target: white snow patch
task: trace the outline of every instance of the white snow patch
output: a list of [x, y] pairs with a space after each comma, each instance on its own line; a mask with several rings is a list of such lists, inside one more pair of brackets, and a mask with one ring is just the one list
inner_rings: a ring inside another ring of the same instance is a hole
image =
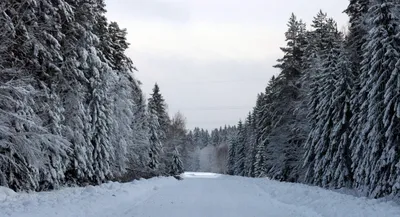
[[0, 186], [0, 202], [3, 202], [7, 200], [7, 198], [12, 197], [17, 195], [17, 193], [10, 189], [5, 187]]
[[217, 178], [221, 176], [221, 174], [212, 173], [198, 172], [186, 172], [180, 176], [183, 178], [197, 178], [195, 179], [202, 178]]
[[37, 193], [17, 193], [5, 188], [0, 188], [0, 198], [7, 198], [0, 201], [0, 217], [133, 217], [160, 217], [164, 216], [177, 217], [262, 217], [266, 216], [283, 217], [377, 217], [389, 217], [400, 216], [400, 206], [395, 203], [356, 197], [314, 187], [299, 184], [281, 183], [265, 179], [254, 179], [209, 173], [197, 173], [189, 172], [182, 175], [184, 178], [181, 182], [173, 178], [156, 178], [148, 180], [142, 180], [124, 184], [112, 182], [98, 186], [90, 186], [83, 188], [66, 188], [58, 191]]

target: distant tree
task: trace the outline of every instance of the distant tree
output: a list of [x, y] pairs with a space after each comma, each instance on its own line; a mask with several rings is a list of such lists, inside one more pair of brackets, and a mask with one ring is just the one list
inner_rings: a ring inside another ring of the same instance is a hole
[[160, 169], [164, 168], [162, 167], [164, 166], [160, 165], [161, 160], [160, 159], [163, 153], [163, 149], [161, 141], [160, 141], [158, 133], [159, 133], [159, 126], [157, 117], [154, 110], [150, 107], [149, 109], [151, 109], [149, 112], [149, 131], [150, 129], [149, 136], [149, 140], [150, 144], [149, 151], [149, 168], [153, 170], [154, 172], [159, 173], [160, 173]]
[[160, 127], [160, 137], [161, 141], [165, 142], [165, 140], [167, 137], [167, 132], [170, 125], [170, 119], [167, 110], [167, 106], [163, 97], [160, 91], [158, 84], [155, 84], [154, 88], [153, 89], [153, 94], [152, 92], [151, 97], [148, 101], [148, 105], [154, 110], [158, 120]]
[[170, 175], [178, 175], [184, 172], [184, 170], [183, 163], [182, 163], [180, 154], [178, 150], [179, 149], [175, 149], [172, 155], [172, 163], [170, 167]]
[[235, 145], [235, 160], [234, 173], [235, 175], [244, 176], [245, 174], [245, 162], [246, 158], [245, 141], [245, 130], [242, 122], [240, 121], [239, 120], [237, 135], [233, 142]]
[[[179, 112], [175, 114], [170, 123], [170, 125], [167, 131], [166, 138], [164, 145], [164, 155], [165, 153], [164, 159], [166, 165], [174, 165], [177, 157], [181, 162], [183, 158], [184, 159], [188, 158], [189, 153], [188, 152], [187, 146], [185, 143], [187, 142], [186, 118]], [[183, 154], [176, 155], [176, 151]]]

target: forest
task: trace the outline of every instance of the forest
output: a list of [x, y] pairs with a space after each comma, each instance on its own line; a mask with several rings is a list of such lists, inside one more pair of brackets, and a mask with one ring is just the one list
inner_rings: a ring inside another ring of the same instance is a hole
[[129, 44], [126, 30], [106, 18], [106, 6], [103, 0], [14, 0], [0, 2], [0, 185], [19, 191], [45, 191], [67, 186], [97, 185], [111, 180], [126, 181], [141, 178], [177, 175], [185, 171], [209, 171], [247, 177], [266, 177], [285, 182], [297, 182], [332, 189], [352, 189], [363, 195], [376, 198], [399, 195], [400, 185], [400, 26], [399, 0], [351, 0], [345, 12], [349, 17], [349, 28], [341, 32], [335, 20], [322, 11], [318, 12], [309, 26], [292, 13], [287, 24], [286, 45], [281, 48], [282, 56], [274, 67], [280, 70], [279, 74], [271, 78], [263, 92], [259, 93], [253, 109], [235, 126], [224, 126], [210, 132], [201, 128], [186, 129], [185, 118], [181, 112], [170, 117], [167, 104], [157, 83], [149, 99], [143, 94], [134, 63], [126, 54]]

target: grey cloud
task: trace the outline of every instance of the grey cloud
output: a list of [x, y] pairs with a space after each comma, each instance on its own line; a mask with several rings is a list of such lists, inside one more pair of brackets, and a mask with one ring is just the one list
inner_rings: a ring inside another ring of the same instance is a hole
[[[155, 82], [158, 82], [170, 108], [171, 114], [180, 110], [187, 116], [189, 129], [197, 126], [210, 129], [228, 124], [236, 124], [239, 119], [245, 117], [255, 103], [257, 93], [264, 91], [270, 77], [279, 71], [271, 67], [281, 55], [274, 56], [279, 50], [280, 42], [277, 41], [275, 50], [268, 50], [265, 61], [246, 61], [239, 59], [215, 59], [209, 58], [201, 60], [195, 59], [196, 55], [191, 55], [193, 51], [188, 50], [189, 54], [151, 49], [155, 47], [162, 47], [164, 35], [153, 35], [156, 39], [149, 48], [139, 45], [140, 49], [132, 49], [129, 54], [140, 71], [136, 75], [143, 83], [143, 90], [149, 94]], [[289, 16], [293, 12], [309, 24], [319, 10], [322, 9], [339, 22], [339, 26], [346, 25], [347, 17], [342, 12], [348, 4], [348, 0], [280, 0], [276, 1], [256, 0], [119, 0], [107, 0], [109, 12], [109, 18], [121, 22], [129, 29], [130, 34], [135, 35], [135, 32], [146, 31], [149, 25], [156, 23], [153, 27], [162, 26], [174, 32], [174, 27], [182, 28], [179, 24], [191, 25], [198, 22], [204, 25], [218, 24], [223, 27], [232, 24], [243, 26], [249, 26], [281, 33], [283, 42], [284, 33]], [[183, 39], [192, 37], [192, 32], [182, 31]], [[138, 28], [128, 23], [133, 21], [139, 21], [143, 24]], [[132, 37], [131, 45], [142, 42]], [[195, 36], [196, 40], [187, 40], [193, 43], [203, 39]], [[245, 46], [238, 38], [237, 46]], [[246, 31], [246, 29], [237, 28], [237, 31]], [[221, 45], [221, 49], [231, 50]], [[173, 46], [167, 49], [180, 49]], [[200, 42], [207, 43], [206, 39]]]
[[[154, 83], [158, 82], [163, 93], [169, 105], [170, 114], [180, 111], [188, 118], [188, 127], [191, 128], [198, 126], [210, 129], [221, 126], [236, 124], [240, 118], [245, 118], [247, 114], [255, 104], [256, 97], [259, 92], [263, 92], [271, 76], [277, 73], [277, 70], [272, 67], [276, 60], [257, 61], [248, 62], [227, 60], [214, 62], [200, 62], [180, 57], [162, 57], [150, 54], [135, 54], [135, 63], [140, 66], [140, 72], [136, 73], [138, 78], [144, 81], [143, 87], [146, 93], [150, 93]], [[160, 73], [164, 75], [156, 75]]]
[[[124, 20], [128, 19], [137, 21], [138, 20], [152, 21], [171, 22], [183, 23], [190, 20], [190, 9], [187, 3], [183, 2], [155, 0], [106, 0], [108, 11], [113, 12], [112, 17], [119, 17]], [[120, 6], [123, 5], [123, 7]]]
[[331, 16], [335, 18], [340, 25], [344, 25], [347, 21], [347, 16], [342, 13], [348, 4], [348, 0], [277, 0], [273, 1], [259, 0], [217, 0], [189, 0], [192, 11], [193, 19], [210, 22], [241, 23], [248, 25], [260, 24], [265, 25], [265, 28], [278, 28], [282, 27], [282, 20], [287, 20], [292, 12], [296, 14], [301, 18], [307, 22], [311, 22], [314, 15], [321, 9], [326, 12]]
[[112, 13], [118, 13], [113, 15], [125, 19], [155, 21], [166, 22], [185, 23], [189, 21], [213, 22], [226, 23], [242, 23], [248, 25], [263, 24], [267, 28], [275, 27], [279, 28], [282, 27], [282, 20], [287, 20], [292, 12], [296, 14], [301, 18], [309, 23], [317, 12], [321, 9], [327, 12], [338, 21], [340, 25], [345, 25], [347, 21], [346, 15], [342, 13], [348, 4], [348, 0], [323, 1], [319, 0], [282, 0], [276, 1], [254, 0], [192, 0], [106, 0], [107, 6]]

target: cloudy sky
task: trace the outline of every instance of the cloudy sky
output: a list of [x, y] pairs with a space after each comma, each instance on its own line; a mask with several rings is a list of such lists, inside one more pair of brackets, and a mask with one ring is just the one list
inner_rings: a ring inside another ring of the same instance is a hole
[[128, 28], [128, 39], [131, 44], [128, 54], [132, 59], [139, 70], [136, 74], [138, 79], [142, 81], [143, 89], [148, 96], [155, 82], [159, 84], [162, 92], [169, 106], [169, 111], [171, 115], [180, 110], [187, 118], [188, 129], [197, 126], [210, 129], [225, 125], [236, 124], [239, 119], [243, 119], [255, 104], [256, 95], [265, 89], [267, 83], [271, 76], [279, 72], [272, 67], [276, 59], [281, 57], [280, 46], [284, 45], [284, 33], [287, 29], [286, 24], [292, 12], [309, 24], [317, 12], [321, 9], [338, 22], [341, 29], [347, 25], [347, 16], [342, 12], [348, 4], [348, 0], [278, 0], [274, 1], [260, 0], [106, 0], [109, 20], [118, 22], [122, 28]]

